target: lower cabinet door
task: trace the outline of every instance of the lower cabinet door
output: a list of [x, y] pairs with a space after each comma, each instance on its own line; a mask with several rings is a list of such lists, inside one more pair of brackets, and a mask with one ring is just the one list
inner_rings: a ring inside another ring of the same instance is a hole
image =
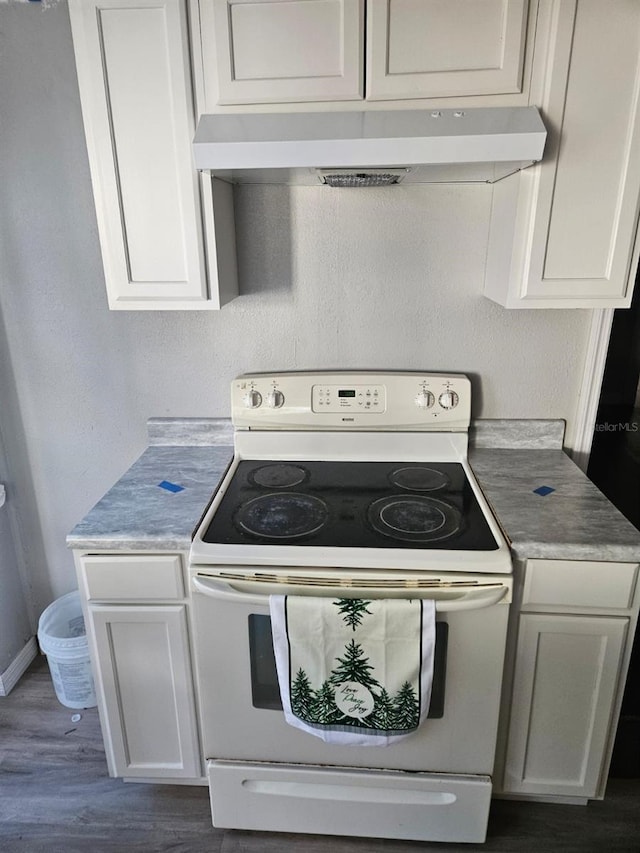
[[170, 605], [126, 606], [93, 605], [89, 609], [91, 627], [95, 642], [105, 740], [112, 775], [125, 777], [162, 778], [197, 778], [203, 776], [199, 751], [185, 604]]
[[520, 623], [513, 691], [513, 699], [505, 770], [504, 791], [510, 793], [569, 796], [590, 798], [597, 794], [605, 757], [628, 621], [624, 618], [558, 615], [522, 614]]
[[225, 828], [433, 841], [480, 842], [485, 841], [492, 787], [490, 777], [349, 768], [344, 769], [327, 766], [257, 763], [211, 760], [207, 768], [214, 826]]

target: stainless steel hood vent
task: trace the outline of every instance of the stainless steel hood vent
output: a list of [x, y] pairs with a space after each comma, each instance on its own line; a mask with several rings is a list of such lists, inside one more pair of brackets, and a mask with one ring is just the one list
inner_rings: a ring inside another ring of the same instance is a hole
[[546, 138], [546, 131], [536, 107], [501, 107], [460, 110], [410, 110], [313, 113], [204, 115], [200, 118], [193, 145], [196, 168], [233, 182], [259, 183], [318, 184], [318, 171], [339, 174], [348, 169], [353, 178], [340, 182], [342, 186], [371, 185], [372, 180], [353, 177], [381, 171], [392, 175], [396, 169], [403, 175], [403, 182], [496, 181], [541, 159]]

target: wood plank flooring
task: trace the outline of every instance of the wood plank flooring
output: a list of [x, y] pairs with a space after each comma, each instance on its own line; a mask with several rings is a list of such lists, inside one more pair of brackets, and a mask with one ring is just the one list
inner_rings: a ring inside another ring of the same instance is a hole
[[211, 827], [207, 788], [201, 787], [125, 783], [108, 777], [96, 709], [85, 710], [79, 723], [71, 723], [72, 710], [62, 707], [55, 698], [45, 660], [39, 658], [8, 697], [0, 698], [0, 852], [5, 853], [125, 853], [132, 851], [184, 853], [412, 853], [472, 851], [507, 853], [640, 853], [640, 780], [611, 780], [606, 800], [583, 807], [495, 801], [492, 809], [486, 845], [459, 845], [218, 830]]

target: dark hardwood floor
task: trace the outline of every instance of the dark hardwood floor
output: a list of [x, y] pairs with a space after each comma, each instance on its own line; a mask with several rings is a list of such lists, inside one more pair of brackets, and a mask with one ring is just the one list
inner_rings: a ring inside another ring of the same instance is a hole
[[44, 658], [37, 660], [8, 697], [0, 698], [0, 852], [7, 853], [123, 853], [134, 851], [185, 853], [332, 853], [425, 853], [429, 851], [481, 851], [507, 853], [640, 853], [640, 780], [611, 780], [607, 797], [586, 807], [494, 801], [486, 845], [437, 844], [218, 830], [211, 827], [206, 787], [152, 785], [128, 783], [108, 778], [96, 709], [85, 710], [79, 723], [71, 722], [72, 711], [57, 703]]

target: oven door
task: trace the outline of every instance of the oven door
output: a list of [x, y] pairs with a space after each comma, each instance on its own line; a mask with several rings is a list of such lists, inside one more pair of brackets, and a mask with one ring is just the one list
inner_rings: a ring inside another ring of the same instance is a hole
[[[458, 590], [453, 600], [450, 592], [443, 591], [444, 600], [438, 602], [438, 590], [430, 591], [428, 597], [436, 600], [436, 655], [433, 696], [428, 719], [409, 737], [385, 748], [332, 745], [286, 724], [280, 705], [271, 638], [268, 595], [242, 592], [220, 581], [195, 574], [192, 580], [195, 620], [195, 642], [204, 756], [209, 759], [311, 764], [464, 774], [491, 774], [493, 768], [505, 646], [511, 579], [501, 577], [488, 592], [477, 586], [483, 579], [475, 575], [468, 591]], [[324, 590], [324, 594], [336, 597], [341, 593], [336, 588]], [[489, 584], [497, 578], [484, 578]]]
[[[445, 590], [428, 592], [436, 601], [436, 651], [433, 695], [429, 716], [415, 733], [387, 748], [331, 745], [288, 725], [281, 710], [275, 672], [267, 596], [235, 589], [217, 579], [195, 575], [192, 579], [196, 634], [195, 640], [202, 729], [214, 827], [449, 842], [480, 842], [485, 841], [492, 788], [490, 774], [493, 768], [511, 579], [475, 578], [468, 589]], [[334, 597], [342, 591], [334, 588], [323, 591]], [[484, 579], [489, 588], [477, 589]]]

